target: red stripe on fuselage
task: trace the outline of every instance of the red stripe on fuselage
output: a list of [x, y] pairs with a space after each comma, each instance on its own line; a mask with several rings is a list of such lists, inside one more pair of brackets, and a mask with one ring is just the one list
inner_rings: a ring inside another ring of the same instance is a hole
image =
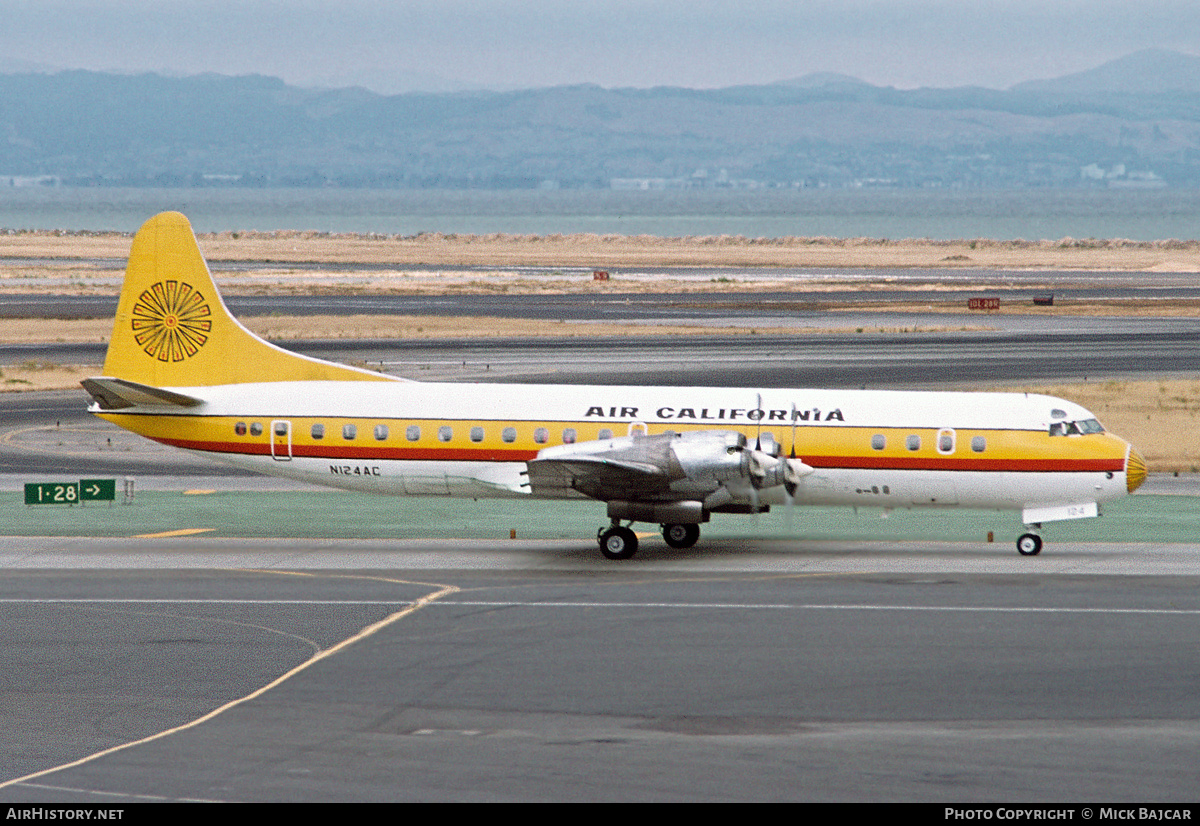
[[[799, 456], [800, 460], [817, 469], [907, 470], [977, 472], [1123, 472], [1125, 462], [1120, 458], [1019, 458], [997, 459], [941, 457], [823, 456]], [[522, 462], [536, 458], [537, 450], [472, 447], [380, 447], [321, 445], [293, 445], [290, 454], [294, 458], [313, 458], [343, 461], [443, 461]], [[221, 454], [273, 456], [271, 443], [248, 443], [159, 438], [158, 442], [179, 448]]]

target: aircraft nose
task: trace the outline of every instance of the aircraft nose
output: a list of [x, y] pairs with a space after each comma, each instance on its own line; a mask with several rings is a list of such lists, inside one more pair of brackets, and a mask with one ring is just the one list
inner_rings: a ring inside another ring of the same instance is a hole
[[1128, 493], [1132, 493], [1145, 482], [1147, 474], [1147, 467], [1144, 459], [1137, 450], [1130, 446], [1127, 453], [1126, 462], [1126, 481]]

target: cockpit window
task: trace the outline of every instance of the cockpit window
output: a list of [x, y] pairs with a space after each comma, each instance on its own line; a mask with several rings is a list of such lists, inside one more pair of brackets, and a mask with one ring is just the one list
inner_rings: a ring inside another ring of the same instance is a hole
[[1054, 436], [1103, 433], [1104, 429], [1097, 419], [1092, 419], [1064, 422], [1055, 422], [1049, 425], [1049, 435]]

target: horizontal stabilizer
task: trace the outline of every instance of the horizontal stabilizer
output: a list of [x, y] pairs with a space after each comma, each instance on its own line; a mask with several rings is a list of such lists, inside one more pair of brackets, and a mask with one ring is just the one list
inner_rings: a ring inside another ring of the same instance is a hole
[[104, 377], [84, 379], [81, 383], [102, 410], [114, 410], [135, 407], [194, 407], [203, 403], [202, 399], [171, 391], [118, 378]]

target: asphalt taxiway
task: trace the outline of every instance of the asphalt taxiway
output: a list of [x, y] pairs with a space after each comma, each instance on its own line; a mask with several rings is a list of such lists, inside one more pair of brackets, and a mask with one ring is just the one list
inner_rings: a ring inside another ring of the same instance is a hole
[[[308, 340], [276, 342], [287, 349], [335, 361], [364, 364], [389, 373], [419, 380], [637, 384], [743, 387], [827, 387], [924, 388], [1038, 381], [1072, 382], [1099, 379], [1200, 374], [1200, 318], [1142, 319], [1121, 318], [1052, 320], [1057, 326], [1050, 330], [1044, 321], [1005, 320], [1006, 329], [953, 331], [954, 322], [929, 316], [901, 315], [862, 321], [864, 332], [776, 335], [729, 334], [662, 336], [579, 337], [450, 339], [426, 341], [378, 340]], [[0, 366], [41, 359], [63, 364], [100, 364], [103, 360], [103, 344], [57, 344], [49, 345], [0, 345]], [[868, 332], [871, 323], [905, 328], [905, 332]]]
[[62, 567], [8, 568], [0, 583], [0, 631], [7, 724], [0, 740], [0, 799], [10, 802], [437, 800], [643, 800], [1180, 801], [1194, 794], [1200, 713], [1195, 636], [1200, 619], [1195, 575], [1089, 575], [1088, 566], [1124, 555], [1168, 558], [1174, 551], [1078, 545], [1032, 561], [1006, 556], [1004, 572], [964, 573], [962, 559], [980, 555], [979, 547], [827, 546], [775, 549], [723, 543], [683, 565], [604, 566], [582, 545], [503, 550], [480, 543], [424, 548], [245, 541], [204, 545], [162, 538], [137, 549], [115, 548], [122, 568], [95, 567], [87, 558], [105, 549], [65, 539], [47, 551]]

